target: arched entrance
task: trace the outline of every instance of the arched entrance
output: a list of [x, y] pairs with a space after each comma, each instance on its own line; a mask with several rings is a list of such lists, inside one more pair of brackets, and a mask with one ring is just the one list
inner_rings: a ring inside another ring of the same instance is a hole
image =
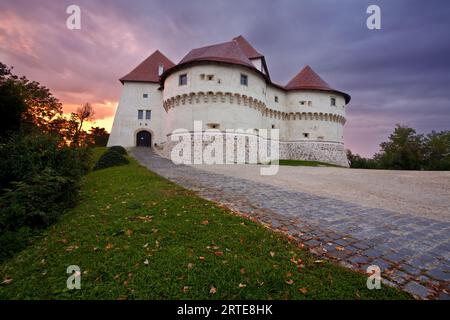
[[139, 147], [151, 147], [152, 143], [151, 139], [152, 141], [151, 133], [147, 131], [143, 130], [141, 131], [139, 131], [136, 136], [136, 146]]

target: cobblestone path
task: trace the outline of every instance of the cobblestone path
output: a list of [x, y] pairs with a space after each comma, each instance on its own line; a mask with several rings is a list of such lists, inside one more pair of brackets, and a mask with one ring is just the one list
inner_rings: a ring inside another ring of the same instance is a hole
[[188, 189], [194, 190], [202, 197], [224, 205], [268, 225], [273, 229], [282, 231], [293, 237], [316, 255], [337, 261], [341, 265], [364, 273], [369, 265], [378, 265], [381, 269], [384, 284], [397, 286], [420, 298], [437, 299], [450, 299], [450, 223], [376, 208], [371, 208], [351, 203], [277, 187], [270, 185], [209, 172], [182, 165], [178, 166], [146, 149], [135, 148], [130, 152], [138, 161], [152, 171]]

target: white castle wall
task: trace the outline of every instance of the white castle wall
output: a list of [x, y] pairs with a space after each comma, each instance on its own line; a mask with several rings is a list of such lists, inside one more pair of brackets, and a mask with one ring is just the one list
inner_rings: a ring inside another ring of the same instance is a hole
[[[125, 82], [115, 116], [109, 140], [108, 141], [108, 146], [120, 145], [126, 147], [132, 147], [136, 145], [136, 133], [142, 130], [149, 131], [152, 135], [152, 143], [161, 143], [166, 141], [165, 130], [164, 125], [166, 113], [162, 105], [162, 93], [158, 89], [160, 84], [135, 82]], [[138, 120], [138, 110], [151, 110], [152, 115], [150, 120], [146, 120], [144, 111], [144, 119]], [[143, 94], [148, 94], [148, 98], [143, 98]]]
[[[348, 166], [343, 145], [343, 126], [345, 122], [345, 98], [340, 94], [322, 91], [286, 91], [268, 83], [261, 74], [241, 66], [209, 63], [186, 67], [171, 74], [164, 80], [164, 90], [158, 90], [159, 84], [125, 83], [117, 111], [108, 145], [122, 145], [126, 147], [135, 146], [136, 134], [140, 129], [148, 130], [152, 133], [153, 143], [164, 144], [165, 154], [170, 143], [166, 143], [167, 137], [173, 130], [181, 128], [192, 131], [195, 120], [203, 122], [203, 129], [208, 129], [207, 124], [218, 124], [220, 130], [231, 129], [268, 129], [275, 128], [280, 130], [280, 155], [282, 159], [296, 159], [315, 160]], [[137, 120], [137, 109], [152, 109], [152, 118], [149, 122]], [[240, 84], [241, 73], [248, 75], [248, 86]], [[180, 74], [187, 74], [187, 85], [179, 85]], [[336, 106], [331, 106], [330, 97], [336, 98]], [[142, 99], [143, 92], [150, 94], [148, 99]], [[306, 105], [301, 105], [299, 101], [306, 101]], [[210, 81], [207, 76], [214, 76]], [[278, 102], [274, 101], [277, 96]], [[303, 136], [308, 133], [308, 137]]]

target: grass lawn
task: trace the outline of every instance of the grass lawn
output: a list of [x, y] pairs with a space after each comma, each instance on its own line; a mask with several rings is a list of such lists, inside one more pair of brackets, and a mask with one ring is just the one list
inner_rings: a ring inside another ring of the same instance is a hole
[[[78, 206], [67, 213], [55, 224], [33, 239], [32, 244], [14, 257], [0, 265], [0, 283], [7, 282], [0, 285], [0, 299], [243, 299], [404, 299], [410, 297], [406, 294], [385, 286], [380, 290], [367, 290], [366, 277], [327, 262], [317, 263], [312, 255], [292, 244], [284, 237], [215, 205], [141, 167], [133, 158], [129, 165], [92, 172], [83, 179], [81, 199]], [[67, 276], [66, 270], [69, 265], [78, 265], [81, 269], [81, 290], [67, 290], [66, 285]], [[298, 259], [302, 259], [303, 269], [297, 266]]]
[[279, 160], [279, 165], [290, 166], [301, 166], [320, 167], [341, 167], [341, 166], [330, 164], [322, 162], [315, 161], [295, 160]]

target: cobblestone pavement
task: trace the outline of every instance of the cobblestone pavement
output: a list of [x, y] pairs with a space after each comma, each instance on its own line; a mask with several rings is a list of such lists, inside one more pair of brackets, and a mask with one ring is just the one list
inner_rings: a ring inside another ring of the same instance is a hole
[[182, 165], [178, 166], [146, 149], [135, 148], [130, 152], [140, 163], [156, 173], [186, 188], [196, 191], [202, 197], [222, 204], [249, 217], [269, 226], [273, 229], [286, 233], [315, 254], [333, 260], [346, 267], [361, 272], [365, 272], [369, 265], [378, 265], [382, 271], [382, 278], [385, 285], [397, 286], [419, 298], [438, 299], [450, 299], [450, 223], [376, 208], [371, 208], [347, 202], [290, 190], [261, 183], [209, 172]]

